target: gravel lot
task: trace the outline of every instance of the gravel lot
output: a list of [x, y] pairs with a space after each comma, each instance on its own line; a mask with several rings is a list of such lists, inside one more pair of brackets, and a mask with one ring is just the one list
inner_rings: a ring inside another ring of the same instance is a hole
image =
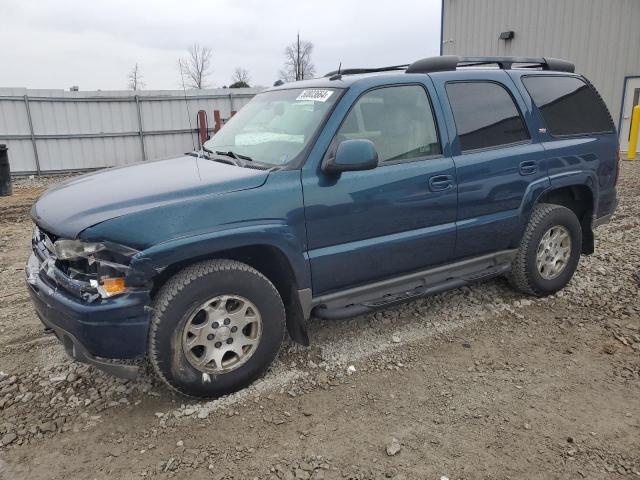
[[596, 254], [582, 258], [577, 274], [567, 289], [546, 299], [532, 299], [513, 292], [502, 278], [346, 321], [311, 321], [311, 348], [288, 344], [266, 377], [242, 392], [211, 402], [193, 402], [171, 394], [147, 371], [135, 381], [122, 381], [67, 359], [56, 339], [43, 334], [23, 284], [23, 264], [28, 254], [31, 227], [28, 208], [46, 184], [62, 178], [17, 180], [13, 197], [0, 197], [0, 478], [58, 479], [79, 478], [185, 478], [202, 479], [247, 478], [315, 479], [330, 478], [463, 479], [640, 477], [640, 162], [623, 162], [619, 190], [621, 203], [613, 221], [597, 230]]

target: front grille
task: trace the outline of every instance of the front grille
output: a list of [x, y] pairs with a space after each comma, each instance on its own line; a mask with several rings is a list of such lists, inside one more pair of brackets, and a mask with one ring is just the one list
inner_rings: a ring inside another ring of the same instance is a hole
[[53, 253], [53, 244], [55, 241], [50, 235], [40, 228], [37, 225], [34, 229], [32, 237], [32, 248], [34, 252], [40, 261], [44, 261], [50, 257]]

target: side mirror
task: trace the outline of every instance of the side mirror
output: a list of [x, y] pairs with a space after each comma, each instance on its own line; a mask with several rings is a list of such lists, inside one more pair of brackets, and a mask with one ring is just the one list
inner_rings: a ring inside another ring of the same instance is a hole
[[352, 140], [345, 140], [340, 143], [337, 148], [334, 155], [331, 155], [324, 159], [321, 169], [325, 172], [330, 173], [337, 173], [349, 171], [358, 171], [374, 169], [378, 166], [378, 154], [373, 143], [369, 140], [363, 139], [354, 139]]

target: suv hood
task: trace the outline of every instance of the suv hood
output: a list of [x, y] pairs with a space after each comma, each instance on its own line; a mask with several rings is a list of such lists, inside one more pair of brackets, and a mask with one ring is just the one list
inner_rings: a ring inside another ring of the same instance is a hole
[[239, 167], [192, 156], [184, 156], [170, 159], [135, 164], [78, 177], [50, 188], [32, 206], [32, 217], [37, 224], [54, 235], [66, 238], [74, 238], [85, 229], [106, 220], [134, 212], [207, 195], [215, 195], [258, 187], [265, 183], [268, 171]]

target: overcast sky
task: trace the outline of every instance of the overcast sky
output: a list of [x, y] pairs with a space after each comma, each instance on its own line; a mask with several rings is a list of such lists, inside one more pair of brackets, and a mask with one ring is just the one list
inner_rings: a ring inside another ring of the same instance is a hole
[[211, 0], [100, 1], [90, 0], [0, 0], [0, 87], [64, 88], [79, 84], [81, 90], [126, 89], [128, 72], [137, 61], [148, 89], [175, 89], [180, 87], [177, 60], [194, 41], [209, 46], [213, 49], [213, 67], [209, 82], [212, 87], [228, 85], [235, 66], [248, 69], [252, 84], [270, 85], [276, 80], [283, 63], [283, 51], [300, 30], [301, 39], [312, 41], [315, 46], [313, 57], [317, 75], [336, 69], [340, 61], [344, 67], [379, 66], [408, 62], [439, 53], [440, 19], [440, 0], [396, 0], [389, 2], [366, 0], [239, 0], [233, 1]]

